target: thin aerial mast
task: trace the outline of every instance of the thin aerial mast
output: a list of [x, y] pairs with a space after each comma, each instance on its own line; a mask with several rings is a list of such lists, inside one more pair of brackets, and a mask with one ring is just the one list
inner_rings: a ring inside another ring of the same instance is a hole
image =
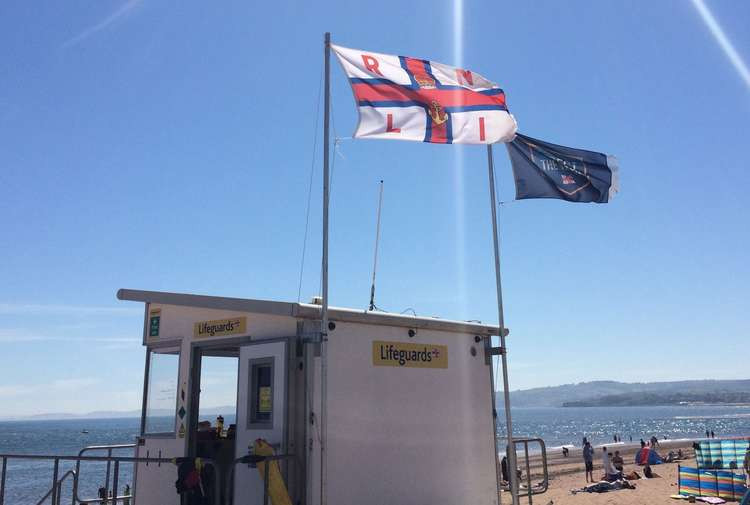
[[374, 301], [375, 293], [375, 284], [377, 264], [379, 239], [381, 218], [383, 190], [383, 180], [381, 180], [379, 184], [379, 198], [377, 214], [376, 234], [374, 252], [374, 262], [373, 266], [371, 290], [370, 295], [369, 310], [371, 311], [375, 310], [375, 305]]

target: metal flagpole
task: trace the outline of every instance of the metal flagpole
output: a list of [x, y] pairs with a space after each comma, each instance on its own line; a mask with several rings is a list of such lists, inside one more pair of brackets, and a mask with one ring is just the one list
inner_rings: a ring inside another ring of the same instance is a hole
[[[493, 153], [491, 144], [487, 145], [489, 180], [492, 218], [494, 255], [498, 311], [498, 321], [501, 347], [500, 352], [501, 356], [504, 391], [504, 405], [506, 420], [508, 447], [507, 454], [507, 467], [512, 500], [513, 505], [519, 505], [518, 493], [516, 453], [512, 435], [512, 423], [510, 407], [509, 386], [507, 367], [507, 350], [505, 340], [506, 333], [504, 320], [501, 281], [500, 260], [497, 219]], [[493, 385], [493, 397], [494, 395], [494, 383]]]
[[320, 336], [321, 344], [321, 382], [320, 449], [321, 463], [320, 474], [320, 505], [326, 505], [327, 501], [327, 383], [327, 345], [328, 323], [328, 237], [329, 215], [329, 142], [330, 98], [330, 33], [326, 32], [324, 36], [325, 88], [324, 109], [323, 194], [323, 228], [322, 251], [322, 299]]
[[372, 311], [375, 309], [374, 299], [375, 293], [375, 284], [377, 261], [379, 238], [382, 206], [383, 188], [383, 180], [381, 180], [379, 186], [379, 199], [377, 215], [376, 234], [373, 271], [369, 306], [369, 310]]

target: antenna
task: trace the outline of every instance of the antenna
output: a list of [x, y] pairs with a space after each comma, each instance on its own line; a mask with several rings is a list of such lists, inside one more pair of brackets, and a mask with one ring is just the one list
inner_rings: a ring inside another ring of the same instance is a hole
[[370, 295], [369, 310], [372, 311], [376, 308], [374, 303], [375, 291], [375, 284], [377, 264], [378, 250], [380, 229], [381, 215], [383, 191], [383, 180], [381, 180], [379, 184], [379, 200], [377, 213], [376, 236], [374, 252], [374, 260], [372, 276], [372, 282]]

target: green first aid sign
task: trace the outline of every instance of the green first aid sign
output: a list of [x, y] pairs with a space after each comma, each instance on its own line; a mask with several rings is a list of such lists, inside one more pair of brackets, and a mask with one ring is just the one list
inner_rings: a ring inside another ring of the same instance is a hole
[[149, 337], [159, 337], [160, 317], [161, 309], [155, 309], [150, 311], [149, 326]]

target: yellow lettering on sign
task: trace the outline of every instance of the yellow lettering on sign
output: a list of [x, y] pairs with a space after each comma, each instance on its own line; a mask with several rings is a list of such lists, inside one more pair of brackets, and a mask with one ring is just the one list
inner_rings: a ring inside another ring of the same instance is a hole
[[231, 335], [246, 333], [246, 317], [238, 317], [236, 318], [219, 320], [203, 321], [194, 323], [194, 337], [209, 337]]
[[380, 341], [373, 341], [372, 348], [373, 366], [380, 366], [407, 367], [416, 368], [448, 368], [448, 347], [443, 345], [394, 342]]

